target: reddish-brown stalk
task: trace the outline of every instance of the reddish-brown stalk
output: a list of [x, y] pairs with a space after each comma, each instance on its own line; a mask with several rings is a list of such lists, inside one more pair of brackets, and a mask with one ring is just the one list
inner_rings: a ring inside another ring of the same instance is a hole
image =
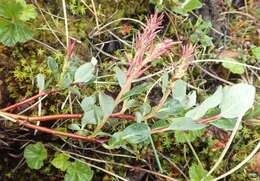
[[19, 123], [21, 125], [31, 129], [36, 130], [50, 134], [52, 134], [56, 136], [61, 136], [68, 137], [73, 139], [85, 141], [99, 143], [99, 144], [103, 144], [103, 143], [107, 142], [107, 139], [99, 139], [91, 137], [83, 136], [77, 134], [65, 132], [63, 132], [51, 129], [45, 127], [39, 126], [29, 123], [26, 121], [20, 120], [16, 120], [18, 124]]
[[25, 104], [29, 104], [30, 103], [36, 99], [40, 98], [41, 97], [50, 94], [46, 92], [42, 92], [32, 97], [26, 99], [18, 103], [14, 104], [2, 109], [0, 109], [2, 111], [9, 111], [19, 107]]

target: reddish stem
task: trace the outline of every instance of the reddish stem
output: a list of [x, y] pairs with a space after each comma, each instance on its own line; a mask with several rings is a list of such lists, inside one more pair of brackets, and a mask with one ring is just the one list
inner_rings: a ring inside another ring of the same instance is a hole
[[215, 115], [211, 117], [202, 119], [199, 120], [198, 123], [203, 124], [209, 124], [209, 123], [217, 120], [221, 118], [221, 115], [219, 114], [217, 115]]
[[[43, 116], [29, 117], [23, 118], [26, 120], [31, 122], [38, 121], [43, 121], [41, 122], [48, 121], [62, 119], [79, 119], [84, 115], [82, 114], [61, 114], [59, 115], [53, 115]], [[131, 115], [123, 114], [113, 114], [109, 117], [111, 118], [115, 118], [131, 120], [135, 120], [135, 116]], [[16, 117], [15, 114], [14, 117]]]
[[108, 141], [106, 140], [108, 139], [96, 139], [92, 137], [83, 136], [76, 134], [64, 132], [58, 131], [51, 129], [40, 126], [39, 126], [32, 124], [29, 123], [25, 121], [19, 120], [16, 121], [19, 123], [19, 124], [31, 129], [37, 130], [43, 132], [50, 134], [52, 134], [56, 136], [62, 136], [69, 137], [73, 139], [80, 140], [102, 144]]
[[5, 112], [16, 108], [20, 106], [31, 102], [38, 98], [49, 94], [50, 93], [44, 92], [42, 92], [38, 94], [22, 101], [18, 103], [12, 105], [5, 108], [1, 109], [1, 111], [5, 111]]

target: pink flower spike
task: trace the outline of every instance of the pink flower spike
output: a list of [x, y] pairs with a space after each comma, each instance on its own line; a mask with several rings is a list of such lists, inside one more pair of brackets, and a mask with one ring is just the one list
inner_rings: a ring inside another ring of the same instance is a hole
[[191, 44], [187, 45], [186, 45], [182, 47], [182, 57], [186, 59], [191, 59], [189, 58], [193, 57], [195, 47]]
[[151, 48], [150, 56], [146, 57], [148, 58], [147, 61], [150, 62], [156, 59], [157, 59], [168, 52], [173, 45], [178, 43], [179, 42], [174, 42], [170, 39], [165, 39], [162, 43], [158, 43], [152, 50]]
[[163, 18], [163, 14], [162, 13], [159, 17], [157, 12], [153, 15], [151, 15], [151, 16], [147, 21], [146, 26], [144, 29], [143, 33], [141, 33], [139, 32], [136, 39], [135, 48], [137, 49], [141, 49], [145, 50], [149, 49], [149, 47], [154, 39], [155, 39], [156, 35], [159, 31], [161, 28], [161, 26]]

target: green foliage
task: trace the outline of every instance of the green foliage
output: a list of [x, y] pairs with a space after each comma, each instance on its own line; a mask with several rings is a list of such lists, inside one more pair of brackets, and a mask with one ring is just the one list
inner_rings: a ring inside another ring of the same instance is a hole
[[55, 59], [50, 56], [47, 58], [47, 60], [48, 68], [54, 73], [58, 73], [58, 70], [59, 66], [57, 62], [56, 63]]
[[173, 7], [172, 9], [173, 11], [182, 15], [183, 15], [187, 16], [189, 12], [194, 11], [192, 10], [198, 9], [202, 7], [202, 3], [198, 0], [186, 0], [183, 2], [180, 0], [178, 0], [177, 3], [178, 3], [177, 7]]
[[123, 133], [124, 135], [123, 139], [127, 141], [128, 143], [133, 144], [137, 144], [142, 142], [148, 139], [150, 134], [150, 129], [146, 124], [140, 123], [135, 123], [133, 124], [132, 124], [125, 129], [124, 129]]
[[220, 104], [222, 99], [223, 94], [222, 91], [222, 87], [219, 87], [213, 95], [209, 97], [198, 106], [195, 108], [186, 113], [185, 116], [188, 117], [192, 118], [193, 120], [197, 120], [204, 116], [207, 112], [210, 109], [214, 108]]
[[201, 137], [204, 133], [204, 129], [200, 129], [202, 130], [188, 131], [174, 131], [176, 144], [177, 143], [186, 143], [187, 141], [192, 142], [196, 140], [197, 138]]
[[252, 47], [251, 50], [254, 57], [259, 61], [260, 59], [260, 46], [256, 46], [258, 47]]
[[149, 88], [151, 84], [149, 83], [144, 83], [142, 84], [141, 84], [137, 86], [136, 86], [126, 93], [122, 98], [122, 99], [126, 99], [131, 97], [135, 95], [138, 95], [149, 89]]
[[126, 73], [123, 71], [118, 67], [116, 67], [115, 70], [115, 76], [117, 79], [121, 88], [123, 87], [126, 81], [127, 77]]
[[195, 31], [190, 37], [192, 42], [195, 43], [200, 43], [203, 47], [213, 46], [212, 38], [213, 40], [213, 38], [208, 35], [212, 27], [212, 26], [211, 22], [205, 21], [200, 17], [197, 20], [196, 24], [194, 25]]
[[209, 181], [213, 179], [211, 176], [207, 177], [206, 178], [207, 173], [208, 172], [201, 167], [201, 166], [194, 164], [189, 168], [189, 176], [191, 181], [199, 181], [203, 180], [205, 181]]
[[43, 165], [44, 164], [43, 162], [46, 158], [47, 160], [47, 151], [42, 143], [39, 142], [35, 144], [31, 144], [27, 145], [24, 151], [24, 156], [26, 160], [27, 165], [32, 169], [40, 169]]
[[108, 143], [109, 144], [104, 144], [103, 146], [108, 149], [112, 149], [119, 148], [127, 143], [127, 142], [131, 144], [136, 144], [141, 143], [145, 141], [149, 138], [150, 134], [150, 128], [146, 125], [148, 124], [140, 123], [134, 123], [129, 126], [122, 131], [117, 132], [113, 134]]
[[155, 4], [157, 9], [161, 10], [166, 7], [170, 7], [172, 11], [181, 15], [186, 16], [191, 12], [194, 10], [198, 9], [202, 7], [202, 3], [198, 0], [150, 0], [150, 3]]
[[221, 129], [228, 131], [232, 131], [235, 126], [236, 122], [236, 120], [232, 119], [228, 119], [222, 118], [220, 119], [215, 121], [210, 124], [213, 125]]
[[69, 0], [69, 8], [72, 14], [77, 15], [85, 15], [86, 13], [86, 9], [85, 5], [80, 2], [81, 1], [75, 0]]
[[79, 161], [74, 161], [66, 171], [65, 178], [64, 176], [64, 181], [91, 181], [94, 173], [93, 172], [90, 167], [83, 163]]
[[36, 17], [36, 12], [33, 6], [34, 5], [27, 5], [24, 0], [2, 0], [1, 4], [0, 5], [0, 42], [1, 42], [7, 46], [12, 46], [19, 42], [23, 43], [31, 39], [32, 39], [32, 32], [31, 30], [26, 23], [26, 21], [33, 19]]
[[78, 68], [77, 69], [74, 76], [74, 83], [85, 83], [89, 81], [93, 78], [93, 73], [95, 69], [95, 68], [93, 63], [86, 63], [82, 65]]
[[71, 162], [69, 160], [69, 156], [65, 155], [66, 154], [56, 152], [55, 155], [54, 159], [51, 162], [52, 165], [58, 169], [62, 171], [64, 171], [68, 169], [71, 164]]
[[103, 93], [99, 93], [99, 102], [104, 116], [106, 117], [111, 115], [113, 111], [114, 107], [114, 99], [110, 96], [107, 95]]
[[[243, 74], [245, 70], [244, 67], [244, 66], [236, 64], [225, 62], [223, 62], [222, 65], [233, 73], [238, 74]], [[227, 58], [223, 59], [225, 60], [233, 62], [237, 62], [237, 61], [231, 58]]]
[[244, 115], [253, 105], [255, 98], [255, 93], [256, 91], [254, 86], [243, 83], [242, 83], [229, 87], [225, 87], [223, 90], [223, 96], [222, 100], [220, 104], [221, 114], [222, 117], [227, 118], [235, 118], [241, 115]]
[[120, 132], [117, 132], [112, 135], [108, 142], [108, 144], [103, 144], [103, 146], [107, 149], [117, 149], [124, 145], [125, 145], [125, 140], [122, 138], [124, 138], [124, 134], [121, 130]]
[[36, 77], [37, 86], [39, 90], [39, 91], [43, 91], [45, 88], [45, 79], [43, 74], [38, 74]]
[[204, 128], [208, 126], [207, 125], [201, 124], [194, 122], [192, 118], [186, 117], [179, 117], [181, 118], [176, 118], [172, 119], [170, 125], [168, 129], [171, 130], [187, 131], [191, 130], [191, 131], [195, 130], [199, 130]]
[[169, 80], [169, 75], [166, 71], [162, 76], [162, 86], [161, 84], [163, 94], [165, 94], [168, 84]]

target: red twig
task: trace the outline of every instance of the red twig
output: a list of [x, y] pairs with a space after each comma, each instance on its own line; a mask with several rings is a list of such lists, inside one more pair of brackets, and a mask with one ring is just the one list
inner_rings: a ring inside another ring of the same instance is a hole
[[219, 115], [215, 115], [213, 116], [208, 118], [200, 119], [198, 122], [198, 123], [203, 124], [208, 124], [213, 121], [215, 121], [221, 118], [221, 116]]
[[107, 139], [99, 139], [92, 137], [83, 136], [71, 133], [64, 132], [58, 131], [51, 129], [40, 126], [35, 125], [27, 122], [27, 121], [20, 120], [16, 120], [19, 124], [25, 126], [27, 128], [28, 128], [36, 130], [50, 134], [52, 134], [56, 136], [62, 136], [69, 137], [73, 139], [85, 141], [99, 143], [99, 144], [103, 144], [103, 143], [107, 142]]
[[[79, 119], [84, 115], [82, 114], [60, 114], [54, 115], [40, 116], [36, 116], [32, 117], [20, 115], [11, 113], [3, 112], [5, 114], [15, 119], [17, 119], [27, 121], [29, 122], [42, 121], [42, 122], [47, 121], [63, 119]], [[111, 118], [115, 118], [131, 120], [135, 120], [135, 116], [126, 114], [113, 114], [109, 117]], [[0, 112], [2, 112], [1, 110]]]
[[38, 94], [22, 101], [18, 103], [12, 105], [5, 108], [1, 109], [1, 111], [8, 111], [16, 108], [20, 106], [31, 102], [38, 98], [49, 94], [46, 92], [42, 92]]

